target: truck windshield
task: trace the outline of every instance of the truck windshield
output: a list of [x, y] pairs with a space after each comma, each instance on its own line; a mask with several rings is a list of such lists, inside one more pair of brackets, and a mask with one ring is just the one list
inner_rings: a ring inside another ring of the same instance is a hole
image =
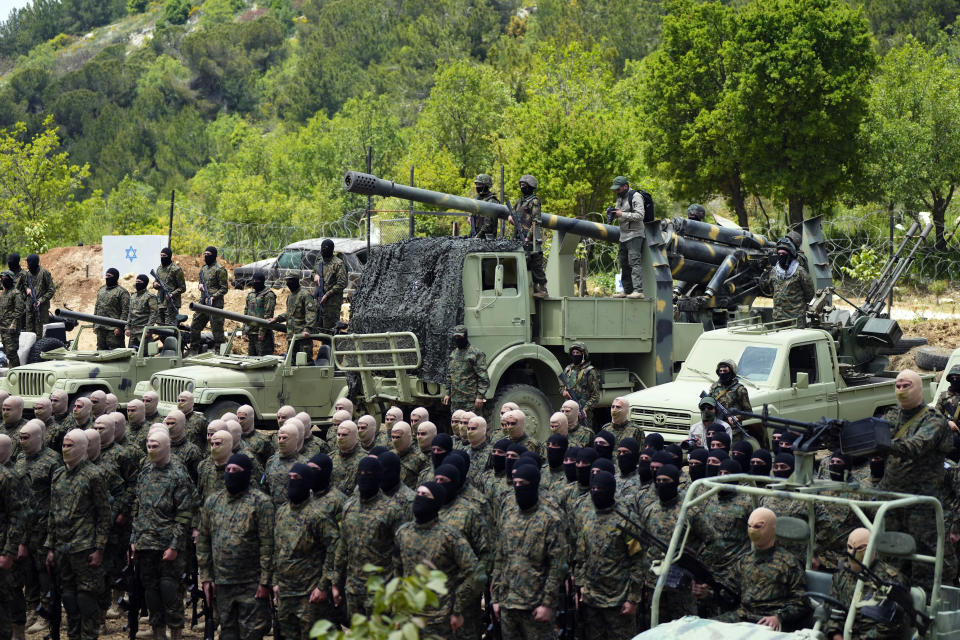
[[727, 359], [737, 362], [739, 377], [754, 383], [768, 383], [779, 349], [774, 346], [748, 345], [727, 339], [725, 340], [699, 340], [682, 367], [681, 377], [688, 379], [715, 379], [715, 370], [718, 362]]
[[777, 353], [776, 347], [752, 346], [747, 346], [744, 350], [738, 362], [738, 376], [754, 382], [762, 382], [767, 381], [773, 368]]

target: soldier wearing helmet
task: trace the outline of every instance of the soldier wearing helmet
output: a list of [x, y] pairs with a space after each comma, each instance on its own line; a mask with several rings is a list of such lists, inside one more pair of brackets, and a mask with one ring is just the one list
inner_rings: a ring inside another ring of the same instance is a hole
[[536, 193], [537, 181], [534, 176], [528, 174], [522, 176], [519, 181], [519, 187], [522, 195], [516, 207], [511, 221], [515, 224], [515, 237], [523, 241], [527, 259], [527, 266], [532, 276], [534, 288], [533, 297], [540, 299], [547, 297], [546, 280], [543, 258], [541, 231], [541, 203]]
[[[471, 237], [483, 239], [494, 239], [497, 235], [497, 219], [492, 217], [483, 216], [476, 214], [470, 216]], [[476, 199], [497, 204], [499, 204], [499, 199], [492, 193], [493, 182], [492, 177], [488, 174], [481, 173], [477, 175], [474, 181], [476, 193]]]
[[689, 205], [686, 210], [687, 218], [691, 220], [703, 222], [705, 219], [706, 213], [705, 208], [700, 204], [694, 203]]

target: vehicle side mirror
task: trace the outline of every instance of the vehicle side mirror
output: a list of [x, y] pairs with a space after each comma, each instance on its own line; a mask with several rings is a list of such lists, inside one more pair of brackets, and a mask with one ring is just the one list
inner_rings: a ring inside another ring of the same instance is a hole
[[494, 286], [496, 295], [500, 297], [503, 293], [504, 273], [504, 266], [501, 264], [497, 264], [495, 270]]
[[307, 366], [307, 353], [301, 351], [296, 354], [295, 361], [295, 366]]
[[152, 341], [148, 341], [146, 345], [146, 356], [151, 357], [156, 356], [159, 352], [159, 346], [156, 342]]
[[796, 381], [795, 386], [799, 389], [807, 389], [809, 385], [809, 372], [798, 372], [796, 377]]

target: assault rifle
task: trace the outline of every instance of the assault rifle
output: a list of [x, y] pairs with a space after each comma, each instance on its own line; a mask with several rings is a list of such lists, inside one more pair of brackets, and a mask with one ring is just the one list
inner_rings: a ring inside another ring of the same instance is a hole
[[136, 640], [139, 629], [139, 621], [140, 613], [145, 607], [145, 600], [141, 577], [139, 563], [132, 556], [122, 571], [121, 576], [117, 581], [119, 587], [127, 592], [127, 600], [122, 597], [118, 601], [118, 605], [127, 612], [127, 624], [125, 629], [128, 633], [129, 640]]
[[877, 590], [877, 596], [883, 596], [884, 600], [877, 605], [868, 605], [860, 607], [860, 611], [864, 616], [877, 621], [889, 623], [894, 621], [900, 613], [905, 614], [908, 622], [916, 625], [920, 636], [923, 637], [932, 621], [930, 617], [916, 610], [909, 589], [902, 584], [883, 578], [849, 553], [845, 553], [848, 560], [855, 563], [861, 567], [860, 572], [854, 572], [860, 579], [873, 585]]
[[563, 386], [563, 390], [566, 390], [570, 396], [579, 406], [579, 414], [578, 414], [581, 424], [586, 427], [590, 426], [587, 421], [587, 416], [579, 398], [572, 388], [570, 380], [563, 371], [560, 376], [560, 379]]
[[562, 606], [557, 616], [560, 627], [559, 639], [564, 640], [585, 640], [584, 627], [580, 618], [580, 611], [577, 600], [577, 588], [571, 577], [563, 582], [560, 602]]
[[32, 305], [32, 311], [38, 319], [39, 304], [36, 293], [33, 279], [31, 274], [27, 270], [27, 279], [28, 287], [30, 294]]
[[201, 300], [202, 304], [210, 306], [212, 303], [212, 298], [209, 293], [208, 286], [207, 288], [204, 272], [201, 270], [199, 274], [200, 287], [201, 293]]
[[487, 619], [486, 631], [484, 635], [485, 640], [503, 640], [502, 631], [500, 622], [496, 617], [493, 610], [492, 596], [489, 581], [485, 590], [484, 603], [485, 601], [485, 615]]
[[[740, 593], [733, 588], [725, 586], [715, 579], [711, 570], [707, 567], [690, 552], [684, 549], [671, 568], [671, 572], [675, 568], [689, 575], [697, 582], [707, 584], [718, 599], [734, 608], [740, 604]], [[618, 508], [614, 511], [628, 526], [617, 525], [620, 530], [637, 538], [639, 542], [645, 546], [652, 545], [666, 553], [669, 547], [667, 543], [633, 520], [630, 515]]]
[[316, 305], [316, 314], [317, 318], [320, 318], [322, 314], [322, 305], [321, 300], [324, 293], [325, 285], [323, 271], [323, 258], [321, 256], [319, 260], [320, 267], [319, 282], [314, 289], [313, 295]]
[[[739, 430], [744, 437], [747, 438], [752, 437], [744, 429], [738, 417], [730, 412], [723, 404], [715, 399], [717, 409], [717, 413], [722, 420]], [[710, 395], [705, 391], [701, 391], [700, 397], [701, 399]], [[704, 444], [709, 448], [709, 443]]]
[[154, 279], [159, 288], [159, 297], [161, 302], [165, 302], [171, 316], [171, 322], [177, 322], [179, 311], [174, 302], [173, 297], [168, 288], [158, 275], [155, 269], [151, 269], [150, 274]]
[[55, 569], [50, 569], [48, 572], [50, 579], [50, 588], [46, 595], [47, 605], [45, 608], [42, 602], [35, 607], [35, 613], [46, 620], [48, 624], [49, 633], [44, 636], [44, 640], [60, 640], [62, 609], [62, 604], [59, 581], [59, 577]]
[[273, 598], [273, 593], [271, 592], [268, 597], [268, 600], [271, 611], [273, 640], [284, 640], [283, 636], [281, 632], [280, 623], [277, 608]]

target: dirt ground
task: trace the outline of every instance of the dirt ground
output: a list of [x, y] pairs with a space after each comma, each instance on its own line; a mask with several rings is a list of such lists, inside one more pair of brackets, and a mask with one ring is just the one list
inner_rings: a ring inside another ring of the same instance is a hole
[[[927, 339], [929, 345], [951, 350], [960, 347], [960, 319], [932, 319], [928, 320], [905, 320], [900, 322], [905, 337], [923, 337]], [[918, 369], [914, 357], [916, 348], [905, 354], [891, 357], [891, 370], [901, 370], [907, 368]]]

